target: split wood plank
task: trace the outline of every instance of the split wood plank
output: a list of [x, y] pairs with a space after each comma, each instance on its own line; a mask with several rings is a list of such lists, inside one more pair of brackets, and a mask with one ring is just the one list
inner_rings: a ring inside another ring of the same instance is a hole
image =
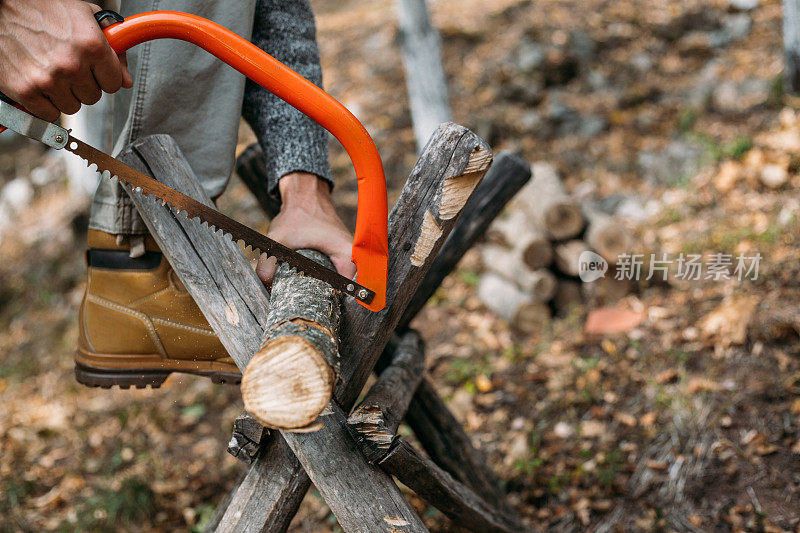
[[400, 424], [405, 415], [414, 393], [423, 377], [424, 369], [424, 343], [416, 331], [408, 330], [399, 340], [392, 356], [391, 364], [381, 372], [377, 380], [365, 396], [363, 400], [348, 418], [347, 425], [367, 460], [374, 463], [383, 458], [388, 451]]
[[503, 533], [518, 533], [529, 530], [514, 514], [506, 514], [491, 506], [475, 492], [453, 478], [430, 459], [420, 453], [404, 438], [398, 435], [386, 456], [378, 463], [382, 468], [393, 475], [429, 503], [441, 511], [457, 524], [472, 531]]

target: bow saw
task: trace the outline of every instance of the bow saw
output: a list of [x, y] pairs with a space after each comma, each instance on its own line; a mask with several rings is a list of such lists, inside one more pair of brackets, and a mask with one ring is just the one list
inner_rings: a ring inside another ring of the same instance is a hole
[[119, 55], [134, 46], [151, 40], [168, 38], [191, 42], [207, 51], [316, 121], [338, 139], [350, 156], [356, 172], [358, 192], [357, 217], [351, 258], [357, 269], [357, 280], [351, 280], [168, 186], [161, 183], [70, 135], [68, 130], [34, 116], [12, 102], [0, 99], [0, 134], [6, 128], [39, 141], [54, 149], [66, 149], [94, 165], [105, 178], [118, 180], [130, 192], [155, 197], [177, 214], [181, 214], [233, 239], [330, 284], [334, 288], [353, 297], [363, 306], [372, 311], [379, 311], [385, 307], [388, 260], [387, 224], [388, 216], [386, 185], [382, 162], [372, 139], [358, 119], [333, 97], [242, 37], [211, 21], [191, 14], [169, 11], [155, 11], [134, 15], [125, 19], [113, 12], [104, 11], [96, 14], [98, 22], [108, 19], [112, 22], [103, 31], [112, 48]]

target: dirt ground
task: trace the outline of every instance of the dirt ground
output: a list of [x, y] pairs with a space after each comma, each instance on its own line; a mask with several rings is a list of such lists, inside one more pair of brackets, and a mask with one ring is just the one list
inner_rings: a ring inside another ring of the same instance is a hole
[[[642, 324], [625, 333], [600, 337], [585, 333], [586, 306], [550, 323], [540, 334], [521, 336], [485, 309], [474, 293], [483, 266], [479, 254], [471, 250], [414, 323], [427, 341], [427, 373], [504, 482], [512, 503], [532, 526], [555, 531], [800, 531], [800, 260], [800, 174], [800, 100], [782, 92], [780, 0], [743, 1], [572, 0], [524, 1], [434, 0], [429, 7], [440, 31], [454, 120], [483, 136], [495, 149], [514, 149], [530, 161], [546, 160], [558, 168], [569, 190], [590, 187], [603, 197], [624, 196], [642, 207], [637, 232], [642, 253], [762, 254], [756, 280], [644, 281], [614, 306], [643, 314]], [[173, 376], [158, 390], [87, 389], [71, 376], [77, 312], [84, 285], [84, 245], [89, 198], [69, 190], [59, 156], [3, 133], [0, 137], [0, 530], [200, 531], [244, 467], [224, 452], [233, 420], [242, 408], [238, 388], [215, 385], [200, 378]], [[416, 158], [392, 1], [314, 1], [327, 88], [366, 124], [383, 156], [393, 201]], [[291, 531], [339, 531], [338, 524], [316, 490], [310, 491], [292, 525]], [[235, 178], [219, 207], [261, 231], [268, 225], [244, 186]], [[352, 223], [357, 192], [345, 151], [332, 143], [331, 154], [337, 181], [335, 200]], [[444, 515], [408, 494], [428, 526], [434, 531], [454, 531]], [[776, 186], [765, 185], [775, 175], [788, 178]]]

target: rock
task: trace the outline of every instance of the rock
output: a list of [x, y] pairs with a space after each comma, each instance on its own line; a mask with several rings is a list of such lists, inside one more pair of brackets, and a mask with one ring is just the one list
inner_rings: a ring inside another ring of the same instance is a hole
[[512, 57], [513, 65], [517, 71], [527, 74], [535, 73], [541, 66], [544, 61], [545, 55], [544, 47], [539, 44], [534, 42], [528, 38], [524, 38], [517, 47]]
[[759, 0], [729, 0], [729, 6], [731, 10], [745, 12], [750, 11], [754, 9], [759, 6]]
[[723, 27], [720, 31], [727, 33], [731, 40], [737, 40], [743, 38], [750, 32], [752, 25], [752, 18], [748, 15], [743, 13], [728, 16], [724, 20]]
[[570, 51], [557, 47], [553, 47], [547, 50], [541, 69], [545, 86], [554, 86], [563, 85], [567, 83], [577, 76], [579, 72], [579, 61]]
[[550, 123], [551, 129], [548, 133], [560, 137], [571, 136], [573, 135], [584, 138], [592, 137], [602, 132], [607, 126], [605, 119], [599, 116], [593, 115], [583, 115], [573, 108], [563, 104], [556, 98], [551, 101], [547, 107], [546, 112], [546, 117]]
[[767, 164], [762, 167], [760, 175], [760, 181], [769, 188], [777, 189], [785, 185], [789, 177], [788, 171], [782, 166], [774, 164]]
[[641, 222], [646, 220], [650, 217], [645, 208], [639, 200], [630, 196], [626, 196], [619, 204], [615, 212], [616, 216], [636, 222]]
[[705, 32], [717, 30], [720, 26], [719, 22], [721, 14], [716, 10], [712, 8], [704, 8], [698, 11], [686, 12], [679, 16], [665, 23], [656, 25], [653, 29], [654, 33], [659, 37], [668, 41], [676, 41], [686, 34], [692, 32]]
[[643, 51], [636, 54], [632, 57], [630, 61], [631, 65], [637, 72], [642, 73], [648, 72], [652, 68], [654, 63], [652, 57], [646, 52]]
[[635, 328], [640, 325], [644, 318], [643, 313], [627, 309], [609, 307], [596, 309], [589, 313], [584, 328], [586, 333], [592, 335], [604, 335], [627, 332]]
[[683, 141], [677, 140], [672, 142], [663, 150], [659, 152], [645, 151], [641, 152], [638, 157], [638, 165], [645, 178], [652, 183], [671, 186], [692, 178], [701, 169], [701, 160], [704, 154], [702, 147]]
[[597, 44], [591, 36], [580, 30], [573, 30], [570, 34], [570, 49], [573, 55], [583, 64], [589, 63], [595, 59], [597, 51]]
[[716, 59], [708, 62], [703, 68], [697, 76], [692, 88], [688, 92], [687, 97], [690, 106], [694, 109], [702, 110], [706, 109], [711, 101], [712, 94], [719, 82], [718, 77], [720, 69], [720, 61]]
[[712, 93], [711, 103], [717, 111], [729, 114], [744, 114], [758, 106], [764, 105], [769, 101], [771, 90], [770, 81], [761, 79], [749, 79], [741, 82], [725, 81], [719, 83]]
[[20, 177], [8, 182], [0, 194], [0, 201], [8, 206], [12, 211], [19, 212], [29, 206], [33, 198], [34, 192], [33, 187], [27, 179]]

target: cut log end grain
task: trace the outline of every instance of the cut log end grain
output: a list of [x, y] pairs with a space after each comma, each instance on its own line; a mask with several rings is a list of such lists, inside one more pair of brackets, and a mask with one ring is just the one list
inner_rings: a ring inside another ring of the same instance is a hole
[[553, 260], [553, 248], [550, 242], [544, 237], [531, 238], [522, 249], [522, 260], [530, 269], [535, 270], [549, 266]]
[[579, 274], [579, 259], [581, 254], [585, 251], [589, 249], [583, 241], [579, 240], [572, 240], [555, 246], [555, 264], [559, 271], [568, 276], [577, 277]]
[[584, 226], [584, 220], [580, 208], [573, 202], [569, 200], [562, 200], [551, 203], [544, 211], [542, 219], [542, 225], [549, 235], [555, 240], [564, 240], [578, 235], [582, 230]]
[[284, 336], [267, 343], [259, 352], [254, 355], [243, 376], [241, 388], [245, 409], [265, 426], [289, 429], [303, 428], [312, 423], [327, 405], [331, 397], [335, 381], [335, 376], [321, 351], [309, 341], [301, 337], [293, 336]]
[[607, 261], [614, 264], [618, 261], [620, 255], [631, 252], [634, 247], [633, 238], [631, 233], [625, 224], [614, 218], [591, 208], [587, 206], [585, 213], [588, 223], [585, 238], [586, 243], [596, 252]]
[[630, 233], [622, 225], [605, 224], [596, 228], [591, 228], [587, 231], [586, 240], [590, 247], [595, 250], [598, 254], [610, 263], [616, 264], [620, 256], [626, 253], [630, 253], [632, 248], [632, 239]]

